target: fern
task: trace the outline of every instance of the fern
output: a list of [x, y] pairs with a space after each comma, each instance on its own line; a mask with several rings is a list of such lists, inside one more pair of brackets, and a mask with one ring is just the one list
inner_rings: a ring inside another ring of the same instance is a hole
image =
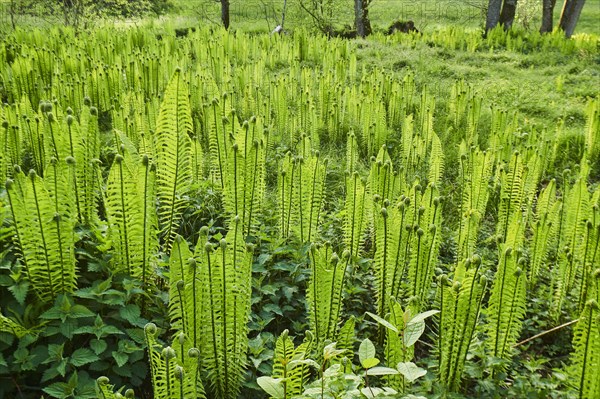
[[[113, 266], [115, 272], [125, 272], [129, 275], [139, 278], [146, 284], [148, 278], [150, 258], [157, 246], [152, 243], [156, 234], [156, 226], [150, 215], [154, 210], [150, 208], [148, 186], [150, 181], [148, 162], [139, 164], [134, 160], [132, 155], [122, 145], [121, 150], [123, 154], [117, 154], [110, 170], [106, 186], [105, 203], [109, 225], [109, 236], [114, 249]], [[138, 185], [141, 176], [141, 191]]]
[[572, 355], [571, 364], [569, 371], [573, 383], [578, 391], [580, 399], [589, 398], [594, 398], [600, 396], [600, 313], [597, 300], [590, 300], [585, 305], [578, 322], [574, 330], [573, 345], [575, 351]]
[[307, 364], [301, 361], [307, 359], [312, 349], [313, 337], [309, 331], [303, 343], [296, 347], [289, 335], [288, 330], [284, 330], [277, 339], [273, 359], [273, 370], [272, 377], [282, 379], [284, 390], [284, 398], [290, 398], [302, 394], [304, 390], [304, 385], [310, 374], [310, 370]]
[[[209, 371], [209, 379], [212, 390], [220, 399], [237, 398], [242, 379], [247, 347], [247, 323], [250, 309], [252, 253], [247, 251], [243, 236], [241, 218], [237, 216], [232, 222], [226, 237], [221, 240], [215, 251], [211, 244], [199, 242], [196, 249], [200, 272], [200, 279], [202, 290], [202, 313], [200, 346], [204, 368]], [[200, 239], [207, 239], [204, 235]]]
[[296, 157], [292, 157], [291, 152], [287, 154], [282, 163], [278, 179], [277, 192], [279, 207], [279, 226], [282, 237], [288, 237], [293, 233], [303, 242], [312, 242], [316, 240], [324, 199], [324, 186], [326, 171], [326, 162], [322, 161], [318, 152], [312, 153], [310, 140], [304, 135], [300, 143], [301, 154]]
[[[73, 201], [69, 194], [71, 190], [66, 167], [53, 160], [46, 183], [32, 170], [27, 177], [17, 167], [14, 174], [15, 180], [9, 180], [6, 184], [13, 221], [15, 242], [19, 248], [25, 266], [27, 278], [40, 299], [45, 302], [51, 301], [60, 293], [72, 293], [76, 286], [76, 274], [74, 248], [75, 239], [74, 234]], [[55, 168], [61, 168], [62, 172], [57, 172]]]
[[441, 142], [437, 134], [433, 133], [432, 138], [430, 160], [429, 172], [428, 177], [429, 182], [438, 185], [440, 182], [444, 169], [444, 154]]
[[521, 325], [525, 313], [526, 301], [526, 275], [522, 267], [524, 262], [520, 255], [521, 249], [519, 245], [523, 242], [524, 226], [520, 216], [517, 212], [511, 219], [508, 230], [509, 234], [505, 243], [498, 246], [500, 251], [498, 265], [492, 286], [488, 307], [486, 311], [488, 323], [487, 328], [488, 337], [487, 346], [492, 356], [508, 360], [511, 356], [511, 347], [515, 343], [520, 333]]
[[250, 121], [245, 121], [233, 139], [233, 144], [227, 146], [227, 162], [222, 169], [223, 177], [223, 189], [225, 210], [231, 216], [240, 215], [245, 236], [250, 235], [257, 228], [265, 187], [266, 140], [261, 124], [257, 118], [253, 117]]
[[310, 252], [311, 266], [312, 271], [309, 282], [307, 293], [310, 327], [316, 338], [316, 353], [321, 353], [326, 341], [333, 341], [335, 337], [337, 328], [341, 317], [342, 305], [342, 290], [349, 260], [349, 252], [341, 260], [328, 244], [320, 248], [312, 247]]
[[524, 196], [523, 189], [523, 163], [522, 158], [518, 152], [515, 152], [512, 157], [508, 166], [500, 169], [500, 181], [501, 185], [500, 198], [498, 206], [498, 213], [497, 234], [502, 241], [505, 241], [508, 233], [510, 219], [514, 213], [520, 211]]
[[370, 211], [366, 208], [370, 202], [367, 199], [367, 191], [365, 186], [358, 174], [358, 172], [354, 172], [346, 181], [346, 193], [344, 227], [344, 246], [349, 249], [351, 256], [356, 258], [359, 256], [365, 232], [368, 226], [369, 219], [368, 215]]
[[[408, 269], [408, 280], [410, 287], [410, 294], [419, 299], [419, 305], [423, 305], [427, 298], [427, 288], [431, 285], [433, 272], [437, 262], [438, 255], [441, 238], [442, 219], [440, 202], [441, 198], [437, 195], [438, 191], [434, 184], [430, 184], [419, 202], [419, 207], [417, 211], [416, 218], [413, 225], [416, 230], [411, 241], [410, 261]], [[415, 186], [415, 202], [418, 194]]]
[[440, 381], [451, 391], [457, 392], [461, 385], [461, 380], [468, 352], [477, 323], [483, 297], [485, 293], [485, 280], [480, 274], [481, 258], [476, 255], [465, 261], [461, 261], [454, 272], [453, 282], [444, 275], [439, 279], [439, 298], [441, 311], [439, 323], [438, 348], [438, 373]]
[[542, 266], [548, 256], [549, 251], [556, 239], [554, 235], [555, 231], [552, 227], [557, 221], [558, 212], [560, 204], [556, 200], [555, 194], [556, 190], [555, 180], [551, 180], [549, 184], [542, 190], [537, 200], [533, 224], [533, 234], [530, 247], [531, 257], [530, 261], [529, 278], [532, 285], [536, 282]]
[[[146, 341], [151, 372], [154, 397], [158, 399], [194, 399], [205, 398], [202, 386], [200, 382], [198, 369], [199, 365], [199, 351], [194, 348], [190, 348], [185, 354], [179, 353], [170, 346], [164, 348], [157, 342], [157, 335], [158, 329], [154, 324], [150, 323], [145, 326], [144, 331]], [[176, 348], [178, 344], [174, 342]]]
[[163, 238], [163, 246], [168, 251], [171, 246], [181, 219], [182, 212], [186, 205], [184, 196], [189, 190], [192, 176], [191, 163], [191, 139], [189, 135], [193, 128], [186, 84], [179, 69], [178, 69], [169, 83], [160, 110], [157, 123], [156, 140], [156, 192], [159, 204], [158, 209], [158, 218]]
[[559, 248], [564, 250], [559, 251], [559, 257], [558, 266], [553, 277], [555, 281], [555, 291], [553, 305], [553, 312], [556, 318], [560, 313], [564, 301], [568, 293], [573, 289], [583, 289], [579, 286], [580, 280], [578, 277], [579, 271], [577, 265], [582, 263], [587, 249], [584, 240], [586, 236], [587, 226], [587, 221], [590, 215], [590, 198], [585, 179], [579, 178], [572, 188], [566, 194], [565, 202], [568, 206], [563, 206], [562, 221], [561, 219]]

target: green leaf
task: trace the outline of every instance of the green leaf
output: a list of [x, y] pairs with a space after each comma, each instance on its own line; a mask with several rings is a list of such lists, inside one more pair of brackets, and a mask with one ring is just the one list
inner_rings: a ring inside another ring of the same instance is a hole
[[113, 357], [117, 363], [118, 366], [121, 367], [127, 363], [128, 359], [128, 355], [124, 353], [116, 351], [113, 351], [112, 353]]
[[98, 355], [105, 351], [108, 345], [107, 344], [104, 340], [94, 339], [90, 341], [90, 346], [95, 353], [97, 355]]
[[379, 367], [373, 367], [366, 371], [366, 374], [369, 375], [379, 376], [380, 375], [395, 375], [399, 374], [399, 371], [395, 369], [387, 367], [383, 367], [381, 366]]
[[47, 387], [43, 388], [43, 391], [49, 395], [54, 398], [63, 399], [67, 398], [73, 393], [73, 389], [67, 383], [63, 382], [59, 382], [51, 384]]
[[0, 353], [0, 366], [8, 367], [8, 366], [2, 353]]
[[84, 306], [82, 305], [76, 305], [72, 306], [69, 312], [69, 317], [74, 318], [79, 318], [92, 317], [96, 314]]
[[397, 327], [396, 327], [392, 324], [379, 316], [370, 312], [366, 312], [366, 314], [373, 318], [375, 320], [380, 324], [389, 329], [397, 333], [399, 333], [399, 331]]
[[405, 346], [409, 347], [415, 344], [423, 333], [425, 329], [425, 321], [421, 321], [415, 323], [409, 322], [405, 329], [404, 334], [404, 342]]
[[411, 382], [422, 376], [426, 375], [427, 371], [417, 366], [411, 362], [400, 362], [397, 366], [398, 371], [403, 375], [408, 382]]
[[415, 323], [423, 321], [427, 318], [440, 312], [439, 310], [428, 310], [430, 311], [423, 312], [416, 315], [412, 318], [409, 320], [408, 324], [413, 323]]
[[125, 320], [129, 321], [132, 325], [137, 325], [140, 321], [141, 312], [139, 306], [134, 304], [129, 304], [119, 310], [119, 315]]
[[76, 367], [80, 367], [86, 364], [99, 360], [99, 357], [91, 350], [87, 348], [79, 348], [73, 352], [70, 358], [70, 363]]
[[25, 306], [25, 301], [29, 286], [29, 282], [24, 281], [14, 285], [8, 287], [8, 290], [12, 293], [16, 300], [21, 306]]
[[361, 342], [361, 343], [359, 347], [359, 359], [361, 363], [366, 368], [363, 363], [368, 359], [375, 358], [376, 354], [376, 351], [374, 346], [372, 342], [367, 338]]
[[285, 394], [284, 387], [282, 383], [282, 379], [276, 379], [271, 377], [265, 376], [261, 376], [257, 380], [258, 385], [268, 394], [272, 397], [276, 399], [280, 399], [284, 398]]
[[42, 376], [41, 382], [45, 382], [52, 379], [56, 378], [59, 374], [59, 371], [55, 368], [46, 368]]
[[380, 363], [379, 359], [375, 358], [369, 358], [361, 361], [361, 364], [365, 369], [369, 369], [376, 366]]

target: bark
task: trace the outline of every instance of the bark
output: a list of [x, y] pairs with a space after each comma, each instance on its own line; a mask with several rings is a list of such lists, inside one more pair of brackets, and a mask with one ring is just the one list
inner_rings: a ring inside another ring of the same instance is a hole
[[540, 29], [540, 33], [548, 33], [552, 32], [553, 28], [553, 14], [556, 0], [543, 0], [542, 21]]
[[571, 37], [574, 31], [579, 18], [583, 7], [585, 3], [585, 0], [565, 0], [559, 24], [559, 28], [564, 31], [567, 38]]
[[498, 25], [500, 17], [500, 13], [502, 5], [502, 0], [489, 0], [488, 5], [486, 20], [486, 25], [485, 29], [486, 33]]
[[355, 25], [357, 33], [357, 35], [364, 38], [366, 36], [365, 31], [364, 21], [362, 15], [363, 5], [363, 1], [361, 0], [355, 0], [354, 4], [355, 8]]
[[230, 4], [229, 0], [221, 0], [221, 20], [226, 31], [229, 27], [230, 23], [230, 16], [229, 9]]
[[372, 33], [372, 30], [368, 14], [369, 11], [368, 8], [371, 0], [354, 0], [355, 20], [355, 24], [357, 35], [364, 38]]
[[499, 22], [503, 27], [505, 31], [511, 28], [514, 21], [516, 10], [517, 4], [517, 0], [504, 0], [501, 13], [500, 15]]

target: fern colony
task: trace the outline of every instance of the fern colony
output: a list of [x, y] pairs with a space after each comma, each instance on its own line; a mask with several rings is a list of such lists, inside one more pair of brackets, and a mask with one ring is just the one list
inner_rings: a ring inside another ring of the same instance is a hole
[[[286, 38], [200, 31], [183, 40], [168, 35], [158, 40], [150, 30], [134, 29], [121, 32], [98, 31], [83, 40], [68, 30], [14, 32], [0, 47], [0, 174], [6, 184], [0, 195], [3, 252], [15, 284], [27, 284], [27, 318], [2, 308], [0, 330], [22, 340], [44, 328], [38, 316], [59, 298], [72, 296], [90, 284], [79, 277], [89, 268], [81, 254], [85, 234], [109, 259], [105, 277], [123, 275], [140, 283], [134, 299], [149, 319], [152, 299], [163, 291], [168, 323], [147, 325], [142, 331], [155, 398], [238, 398], [248, 376], [249, 323], [253, 297], [253, 268], [261, 247], [305, 246], [300, 256], [309, 281], [299, 282], [309, 326], [303, 342], [296, 346], [286, 329], [276, 341], [269, 394], [282, 398], [307, 397], [323, 388], [308, 386], [310, 378], [331, 378], [323, 366], [335, 364], [349, 374], [373, 367], [375, 356], [361, 357], [362, 367], [352, 366], [356, 332], [367, 333], [380, 351], [388, 390], [379, 394], [398, 398], [411, 391], [416, 361], [430, 355], [429, 373], [444, 393], [465, 391], [465, 369], [481, 355], [497, 359], [482, 372], [499, 380], [526, 346], [519, 345], [529, 303], [544, 294], [553, 300], [545, 305], [550, 325], [574, 321], [571, 356], [563, 361], [569, 387], [580, 398], [600, 397], [600, 191], [598, 187], [600, 147], [600, 101], [590, 98], [582, 148], [569, 171], [555, 169], [566, 147], [560, 130], [517, 134], [518, 116], [493, 106], [461, 80], [453, 88], [445, 109], [440, 109], [427, 87], [417, 89], [412, 74], [400, 78], [381, 69], [361, 69], [352, 43], [299, 34]], [[433, 45], [449, 48], [465, 45], [471, 51], [503, 45], [518, 51], [528, 44], [506, 43], [494, 32], [484, 39], [460, 35], [431, 36]], [[358, 321], [346, 309], [352, 302], [349, 282], [364, 268], [364, 288], [373, 293], [371, 304], [362, 304]], [[563, 52], [598, 51], [584, 39], [567, 42], [548, 36], [536, 46], [557, 46]], [[214, 192], [217, 213], [198, 217], [196, 196]], [[96, 382], [99, 398], [119, 397], [105, 377]], [[361, 315], [370, 310], [379, 324], [366, 327]], [[425, 328], [424, 317], [429, 316], [423, 345], [414, 342]], [[363, 343], [360, 353], [370, 353], [371, 344]]]

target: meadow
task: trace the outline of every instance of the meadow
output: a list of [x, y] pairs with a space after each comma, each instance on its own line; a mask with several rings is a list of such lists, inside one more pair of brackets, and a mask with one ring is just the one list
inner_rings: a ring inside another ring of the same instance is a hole
[[[0, 397], [31, 398], [460, 398], [600, 398], [600, 63], [599, 0], [588, 1], [574, 38], [566, 39], [558, 32], [541, 36], [522, 23], [511, 31], [493, 30], [484, 39], [476, 6], [460, 13], [424, 8], [421, 14], [401, 2], [375, 2], [371, 12], [375, 33], [365, 39], [328, 38], [309, 29], [310, 24], [291, 3], [286, 35], [270, 35], [280, 8], [233, 8], [231, 31], [222, 30], [208, 19], [218, 15], [218, 3], [191, 10], [178, 1], [177, 15], [126, 22], [99, 21], [82, 31], [24, 18], [20, 27], [0, 30], [0, 222]], [[386, 36], [383, 32], [395, 18], [414, 19], [421, 32]], [[349, 17], [340, 11], [337, 23], [343, 25]]]

